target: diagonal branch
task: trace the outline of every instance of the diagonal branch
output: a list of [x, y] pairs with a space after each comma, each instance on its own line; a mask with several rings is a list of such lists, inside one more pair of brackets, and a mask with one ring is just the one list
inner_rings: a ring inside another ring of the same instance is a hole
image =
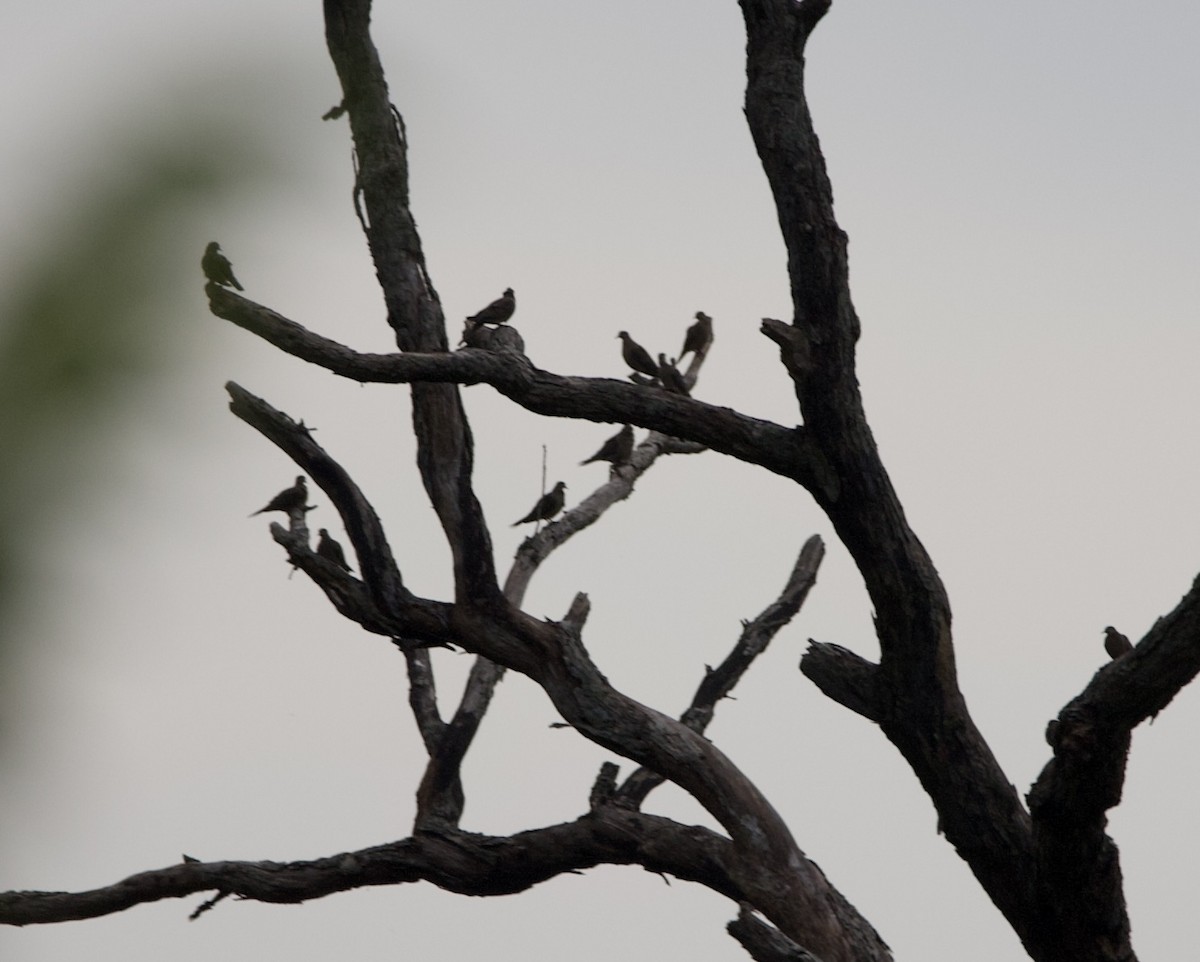
[[752, 906], [744, 905], [739, 910], [738, 917], [726, 926], [727, 932], [739, 942], [755, 962], [821, 962], [811, 954], [755, 915]]
[[747, 32], [746, 118], [772, 192], [786, 249], [794, 314], [789, 333], [780, 322], [764, 321], [763, 331], [777, 343], [793, 383], [810, 443], [818, 450], [834, 479], [829, 484], [809, 488], [858, 566], [873, 605], [881, 655], [875, 704], [881, 729], [903, 755], [936, 806], [944, 833], [1031, 950], [1037, 937], [1029, 922], [1038, 913], [1033, 891], [1032, 831], [1027, 811], [971, 717], [958, 685], [947, 594], [928, 554], [909, 524], [880, 457], [864, 413], [855, 367], [855, 347], [861, 328], [849, 293], [847, 240], [834, 215], [832, 190], [805, 96], [804, 50], [814, 26], [829, 7], [827, 0], [739, 0]]
[[[742, 633], [732, 651], [716, 669], [708, 669], [689, 707], [681, 717], [680, 722], [698, 734], [703, 734], [714, 715], [717, 702], [728, 696], [757, 657], [764, 652], [776, 633], [795, 617], [816, 580], [817, 572], [824, 555], [824, 545], [819, 536], [813, 535], [805, 542], [784, 588], [778, 597], [753, 620], [744, 624]], [[643, 767], [633, 772], [616, 793], [617, 802], [638, 809], [652, 789], [663, 783], [662, 775]]]
[[[402, 351], [446, 353], [448, 346], [441, 306], [427, 272], [421, 241], [408, 205], [408, 158], [398, 114], [390, 103], [382, 67], [369, 34], [370, 0], [325, 0], [326, 41], [340, 81], [358, 163], [358, 182], [367, 216], [367, 239], [397, 342]], [[418, 447], [418, 464], [425, 488], [445, 533], [452, 554], [457, 598], [489, 603], [499, 601], [499, 589], [493, 564], [491, 540], [480, 505], [472, 489], [473, 442], [457, 386], [447, 383], [419, 383], [412, 386], [413, 421]]]
[[[505, 668], [480, 655], [472, 666], [461, 702], [438, 745], [437, 752], [432, 752], [418, 792], [417, 826], [439, 823], [457, 824], [462, 812], [463, 797], [460, 779], [461, 764], [483, 720], [496, 686], [503, 677]], [[671, 445], [670, 439], [653, 433], [634, 451], [629, 464], [611, 472], [609, 482], [540, 533], [527, 539], [520, 547], [504, 586], [504, 598], [515, 607], [521, 606], [529, 582], [540, 563], [558, 546], [596, 521], [609, 507], [631, 495], [635, 483]], [[698, 365], [692, 365], [691, 371], [698, 374]]]
[[519, 548], [505, 583], [505, 594], [516, 606], [521, 604], [528, 584], [538, 568], [551, 553], [576, 535], [594, 524], [614, 505], [630, 497], [638, 480], [665, 454], [683, 450], [677, 440], [657, 432], [651, 432], [635, 449], [628, 463], [610, 471], [609, 479], [590, 495], [536, 534], [527, 538]]

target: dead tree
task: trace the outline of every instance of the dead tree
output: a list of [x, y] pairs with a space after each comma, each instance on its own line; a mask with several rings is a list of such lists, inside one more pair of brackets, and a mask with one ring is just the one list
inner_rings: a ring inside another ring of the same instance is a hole
[[[1132, 727], [1162, 710], [1200, 668], [1200, 583], [1142, 639], [1116, 654], [1046, 729], [1052, 756], [1023, 802], [973, 722], [958, 685], [947, 595], [931, 560], [909, 525], [879, 456], [864, 414], [854, 365], [859, 325], [848, 287], [846, 239], [834, 218], [829, 180], [804, 97], [804, 49], [831, 0], [740, 0], [747, 33], [746, 117], [773, 194], [787, 257], [794, 316], [761, 324], [792, 382], [803, 425], [788, 428], [688, 397], [710, 345], [697, 350], [671, 391], [653, 376], [624, 381], [560, 376], [530, 363], [512, 323], [470, 325], [465, 348], [454, 350], [409, 207], [407, 143], [368, 30], [370, 0], [325, 0], [328, 44], [344, 93], [335, 114], [348, 116], [357, 160], [356, 199], [400, 353], [368, 356], [331, 341], [215, 282], [206, 287], [212, 312], [301, 359], [358, 382], [410, 384], [419, 469], [452, 553], [455, 593], [448, 601], [417, 597], [406, 587], [380, 520], [345, 468], [298, 423], [237, 385], [229, 384], [233, 412], [284, 451], [339, 509], [362, 578], [311, 549], [303, 504], [290, 507], [288, 524], [271, 527], [276, 541], [344, 616], [403, 649], [409, 675], [411, 708], [428, 754], [411, 837], [310, 862], [185, 862], [82, 893], [11, 892], [0, 896], [0, 922], [19, 925], [95, 917], [161, 898], [215, 891], [199, 912], [228, 895], [271, 902], [296, 902], [358, 887], [425, 880], [451, 891], [481, 896], [514, 893], [557, 875], [603, 863], [627, 864], [697, 882], [729, 897], [740, 909], [729, 930], [755, 959], [884, 960], [892, 956], [883, 940], [803, 852], [770, 802], [703, 733], [716, 707], [805, 598], [824, 550], [815, 537], [805, 545], [783, 591], [743, 632], [724, 663], [706, 673], [689, 710], [678, 720], [637, 703], [608, 684], [583, 646], [589, 600], [580, 594], [559, 622], [534, 619], [520, 608], [529, 579], [555, 548], [601, 518], [661, 456], [710, 449], [775, 473], [803, 487], [827, 515], [860, 570], [873, 605], [881, 658], [876, 665], [835, 644], [812, 643], [801, 670], [825, 695], [874, 723], [905, 759], [934, 803], [943, 832], [1036, 960], [1133, 960], [1118, 854], [1105, 830], [1107, 810], [1119, 803]], [[614, 461], [608, 482], [524, 542], [503, 585], [493, 565], [490, 532], [472, 487], [472, 439], [458, 388], [468, 384], [486, 384], [509, 401], [541, 415], [638, 426], [650, 432], [627, 460]], [[637, 765], [624, 779], [608, 763], [598, 773], [585, 811], [574, 821], [496, 838], [463, 831], [461, 763], [484, 719], [495, 684], [507, 669], [525, 674], [544, 689], [568, 726]], [[458, 645], [477, 656], [464, 697], [449, 719], [440, 713], [429, 647]], [[642, 813], [645, 797], [666, 779], [676, 783], [714, 815], [725, 834]]]

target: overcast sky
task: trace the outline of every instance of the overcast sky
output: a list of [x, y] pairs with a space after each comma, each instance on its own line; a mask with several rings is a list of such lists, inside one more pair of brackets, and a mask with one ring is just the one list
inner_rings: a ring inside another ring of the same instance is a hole
[[[49, 230], [86, 206], [139, 138], [198, 137], [198, 159], [237, 171], [219, 197], [185, 208], [139, 303], [154, 305], [167, 376], [149, 377], [88, 456], [84, 488], [51, 471], [24, 603], [10, 612], [0, 830], [0, 889], [87, 889], [179, 860], [314, 858], [407, 836], [424, 756], [407, 710], [402, 658], [388, 643], [342, 622], [249, 514], [295, 477], [294, 465], [228, 413], [222, 383], [232, 378], [308, 424], [375, 501], [412, 589], [442, 599], [450, 593], [448, 557], [415, 470], [405, 388], [349, 384], [287, 357], [207, 314], [198, 262], [206, 241], [220, 239], [250, 297], [325, 335], [370, 352], [393, 346], [352, 204], [347, 124], [319, 119], [339, 98], [317, 4], [215, 1], [202, 5], [48, 2], [0, 7], [0, 89], [7, 133], [0, 144], [0, 303]], [[1044, 727], [1104, 663], [1102, 628], [1113, 623], [1136, 641], [1200, 573], [1197, 201], [1200, 13], [1193, 4], [877, 2], [838, 0], [809, 45], [809, 94], [850, 246], [853, 293], [863, 324], [859, 372], [871, 425], [909, 516], [951, 592], [961, 683], [977, 722], [1022, 794], [1048, 759]], [[783, 245], [741, 111], [744, 37], [735, 0], [439, 2], [377, 3], [374, 33], [411, 141], [413, 202], [435, 284], [454, 323], [512, 285], [529, 357], [559, 373], [623, 377], [617, 330], [673, 354], [695, 310], [714, 316], [717, 336], [697, 396], [789, 425], [798, 419], [788, 379], [758, 319], [790, 316]], [[659, 463], [629, 500], [553, 558], [530, 587], [527, 610], [558, 619], [580, 589], [594, 604], [584, 640], [603, 672], [631, 696], [676, 715], [749, 618], [774, 598], [806, 536], [820, 532], [831, 548], [808, 604], [718, 713], [710, 734], [783, 812], [800, 844], [903, 959], [1004, 961], [1023, 958], [1018, 941], [936, 829], [936, 814], [911, 773], [873, 725], [822, 697], [795, 669], [808, 637], [878, 655], [859, 575], [802, 489], [711, 452]], [[422, 885], [347, 893], [297, 908], [226, 902], [194, 924], [185, 920], [202, 897], [138, 907], [109, 919], [0, 932], [5, 961], [418, 959], [745, 959], [722, 928], [736, 908], [708, 891], [629, 868], [602, 868], [505, 899], [465, 899]], [[1122, 855], [1136, 948], [1144, 958], [1172, 958], [1192, 942], [1200, 702], [1189, 688], [1155, 722], [1136, 731], [1124, 800], [1109, 821]], [[567, 730], [536, 686], [510, 675], [466, 764], [466, 829], [504, 834], [578, 816], [604, 752]], [[532, 417], [482, 386], [465, 389], [479, 454], [476, 479], [503, 570], [524, 533], [509, 527], [539, 496], [542, 445], [574, 503], [606, 479], [603, 465], [577, 466], [613, 428]], [[647, 808], [707, 825], [709, 816], [668, 786]], [[436, 654], [444, 701], [457, 691], [469, 658]], [[341, 527], [321, 494], [311, 525]]]

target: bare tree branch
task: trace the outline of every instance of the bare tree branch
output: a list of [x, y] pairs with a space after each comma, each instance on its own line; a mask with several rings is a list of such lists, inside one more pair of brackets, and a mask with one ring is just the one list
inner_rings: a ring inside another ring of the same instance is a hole
[[1182, 687], [1200, 672], [1200, 582], [1199, 578], [1173, 611], [1159, 620], [1129, 654], [1103, 665], [1080, 695], [1068, 703], [1048, 728], [1047, 739], [1054, 753], [1027, 796], [1033, 821], [1044, 941], [1058, 943], [1065, 959], [1080, 950], [1075, 947], [1095, 942], [1095, 931], [1105, 932], [1112, 945], [1128, 945], [1130, 933], [1118, 853], [1106, 831], [1108, 810], [1120, 803], [1133, 727], [1165, 708]]
[[810, 640], [810, 647], [801, 660], [800, 667], [804, 675], [814, 682], [823, 693], [835, 701], [870, 720], [878, 722], [883, 712], [878, 702], [878, 666], [839, 645], [815, 642]]
[[446, 726], [439, 713], [436, 697], [436, 686], [428, 651], [422, 650], [405, 650], [409, 681], [409, 696], [410, 706], [427, 752], [435, 752], [445, 730]]
[[572, 822], [501, 837], [446, 830], [422, 833], [404, 840], [315, 860], [293, 862], [191, 861], [131, 876], [110, 886], [78, 893], [23, 891], [0, 893], [0, 924], [21, 926], [100, 917], [146, 903], [213, 890], [262, 903], [296, 903], [362, 887], [427, 881], [449, 891], [476, 896], [512, 894], [559, 875], [603, 864], [639, 864], [649, 871], [698, 882], [735, 900], [744, 897], [723, 866], [730, 856], [730, 842], [702, 827], [681, 825], [661, 817], [606, 808]]
[[[367, 240], [400, 350], [444, 354], [448, 346], [441, 306], [428, 275], [420, 238], [409, 209], [407, 151], [377, 53], [369, 35], [370, 0], [325, 0], [326, 41], [340, 81], [359, 166], [358, 180], [368, 221]], [[453, 559], [457, 598], [480, 603], [499, 602], [500, 593], [494, 569], [491, 541], [481, 508], [471, 486], [473, 443], [456, 385], [425, 382], [412, 385], [413, 423], [418, 446], [418, 465], [426, 490], [445, 532]]]
[[821, 961], [755, 915], [751, 906], [743, 905], [740, 909], [738, 917], [727, 925], [727, 930], [745, 949], [756, 962], [817, 962]]
[[524, 355], [466, 348], [452, 353], [359, 354], [323, 338], [229, 290], [208, 286], [212, 314], [231, 321], [297, 357], [354, 380], [384, 383], [469, 384], [487, 383], [514, 402], [535, 413], [607, 423], [631, 423], [672, 437], [688, 440], [795, 480], [815, 492], [819, 488], [825, 498], [837, 498], [837, 482], [819, 450], [812, 446], [803, 427], [788, 428], [651, 386], [641, 386], [613, 379], [560, 376], [535, 367]]
[[812, 0], [740, 0], [747, 32], [746, 117], [774, 198], [785, 243], [794, 312], [791, 335], [775, 322], [764, 322], [764, 330], [779, 346], [793, 383], [810, 441], [821, 452], [835, 480], [810, 489], [859, 567], [872, 602], [881, 653], [875, 704], [881, 729], [902, 753], [935, 804], [945, 834], [1029, 948], [1036, 942], [1032, 831], [1028, 814], [970, 715], [957, 683], [948, 598], [930, 558], [904, 517], [903, 509], [880, 459], [862, 407], [853, 356], [861, 328], [850, 296], [846, 238], [834, 216], [832, 191], [804, 91], [804, 49], [810, 33], [829, 4]]
[[[777, 632], [794, 618], [815, 582], [818, 569], [824, 556], [824, 545], [819, 536], [813, 535], [804, 544], [786, 584], [779, 597], [750, 622], [744, 623], [743, 630], [732, 651], [716, 669], [708, 669], [689, 707], [681, 717], [680, 722], [699, 734], [703, 733], [713, 718], [717, 701], [727, 697], [758, 656], [763, 653]], [[629, 776], [616, 794], [619, 803], [638, 808], [653, 789], [662, 783], [663, 778], [657, 773], [645, 768], [639, 768]]]
[[[269, 404], [233, 382], [225, 386], [231, 397], [230, 410], [270, 440], [311, 476], [334, 503], [357, 555], [364, 582], [372, 601], [386, 617], [413, 598], [405, 587], [380, 521], [372, 506], [345, 470], [314, 441], [309, 431]], [[325, 577], [317, 581], [330, 593], [330, 584], [347, 591], [356, 580], [338, 569], [339, 576], [333, 581]], [[328, 564], [314, 570], [323, 571], [337, 567]], [[338, 599], [331, 594], [331, 599], [338, 605]]]
[[[432, 752], [418, 795], [417, 827], [425, 827], [431, 824], [458, 824], [464, 802], [460, 771], [462, 762], [486, 713], [496, 686], [503, 677], [505, 668], [480, 655], [471, 669], [461, 702], [436, 752]], [[635, 451], [629, 464], [611, 472], [610, 481], [557, 521], [525, 541], [518, 550], [503, 589], [505, 599], [516, 608], [521, 606], [529, 582], [540, 563], [557, 547], [576, 533], [593, 524], [608, 507], [632, 493], [634, 482], [649, 469], [666, 447], [666, 439], [652, 433]], [[570, 612], [564, 624], [578, 633], [582, 627], [582, 617], [571, 618]], [[700, 366], [697, 362], [690, 370], [696, 375]]]

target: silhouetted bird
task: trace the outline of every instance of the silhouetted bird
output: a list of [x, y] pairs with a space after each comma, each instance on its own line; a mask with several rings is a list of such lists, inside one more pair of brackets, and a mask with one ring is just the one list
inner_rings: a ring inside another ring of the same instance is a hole
[[476, 325], [487, 324], [500, 324], [506, 322], [513, 314], [515, 310], [515, 296], [512, 288], [506, 288], [502, 296], [489, 304], [477, 313], [466, 319]]
[[240, 291], [245, 290], [234, 276], [230, 261], [221, 253], [218, 242], [210, 242], [206, 247], [202, 260], [202, 269], [208, 280], [222, 286], [235, 288]]
[[696, 312], [696, 322], [689, 327], [686, 333], [684, 344], [678, 359], [682, 361], [683, 356], [690, 352], [699, 354], [707, 350], [713, 338], [712, 318], [702, 312]]
[[532, 510], [524, 517], [512, 525], [513, 527], [533, 521], [550, 520], [563, 508], [565, 499], [564, 494], [566, 485], [560, 480], [551, 491], [541, 497]]
[[334, 563], [348, 572], [352, 570], [346, 561], [342, 546], [328, 534], [327, 529], [321, 528], [319, 532], [319, 539], [316, 551], [318, 555]]
[[619, 432], [608, 439], [595, 454], [581, 463], [583, 465], [598, 461], [606, 461], [615, 466], [629, 463], [633, 448], [634, 433], [631, 425], [625, 425]]
[[658, 353], [658, 375], [663, 387], [673, 393], [689, 396], [689, 391], [685, 379], [673, 362], [667, 361], [664, 354]]
[[251, 517], [269, 511], [282, 511], [289, 514], [305, 507], [307, 500], [307, 490], [304, 476], [298, 476], [294, 485], [276, 495], [266, 506], [250, 515]]
[[1105, 630], [1105, 649], [1112, 659], [1115, 660], [1132, 651], [1133, 646], [1127, 637], [1109, 625]]
[[626, 331], [621, 331], [617, 336], [623, 340], [622, 351], [622, 356], [626, 364], [634, 370], [651, 377], [657, 377], [658, 369], [650, 355], [642, 346], [632, 339]]

